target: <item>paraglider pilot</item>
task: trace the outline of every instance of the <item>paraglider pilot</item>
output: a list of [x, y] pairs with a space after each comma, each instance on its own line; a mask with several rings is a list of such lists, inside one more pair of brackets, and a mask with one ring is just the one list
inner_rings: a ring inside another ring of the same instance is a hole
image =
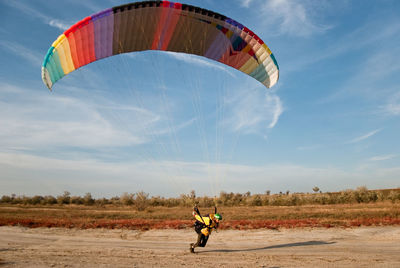
[[194, 216], [196, 220], [194, 224], [194, 228], [196, 232], [198, 235], [197, 242], [195, 243], [191, 243], [190, 246], [190, 252], [194, 254], [194, 249], [197, 247], [205, 247], [209, 237], [212, 231], [212, 229], [217, 229], [219, 224], [219, 221], [223, 219], [221, 215], [217, 213], [217, 209], [215, 206], [215, 210], [214, 214], [208, 214], [207, 216], [203, 217], [201, 215], [196, 205], [193, 210], [193, 216]]

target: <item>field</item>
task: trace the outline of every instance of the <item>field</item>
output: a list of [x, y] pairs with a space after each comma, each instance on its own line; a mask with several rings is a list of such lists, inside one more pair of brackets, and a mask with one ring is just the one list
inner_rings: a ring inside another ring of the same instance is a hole
[[[222, 267], [400, 267], [400, 203], [379, 202], [378, 203], [334, 205], [223, 207], [218, 208], [224, 218], [219, 231], [212, 234], [206, 248], [196, 248], [196, 254], [189, 253], [188, 245], [196, 240], [196, 235], [192, 229], [193, 220], [190, 207], [149, 207], [142, 212], [131, 207], [109, 206], [104, 207], [68, 205], [38, 206], [4, 205], [0, 207], [0, 267], [7, 267], [205, 267], [209, 266]], [[212, 213], [212, 209], [202, 208], [202, 214]]]
[[0, 267], [396, 267], [400, 267], [400, 228], [392, 226], [346, 228], [312, 228], [240, 230], [224, 230], [212, 234], [206, 247], [197, 249], [195, 254], [189, 253], [189, 244], [197, 238], [191, 229], [177, 230], [151, 230], [147, 231], [118, 229], [99, 229], [31, 228], [2, 226], [0, 230]]
[[[191, 227], [193, 223], [191, 207], [175, 207], [171, 208], [161, 207], [150, 207], [143, 211], [139, 211], [131, 207], [124, 207], [108, 206], [104, 207], [67, 205], [55, 206], [0, 206], [0, 226], [4, 225], [34, 227], [58, 227], [88, 229], [93, 228], [105, 228], [109, 229], [120, 228], [135, 230], [164, 229], [182, 229]], [[260, 206], [220, 207], [219, 211], [223, 214], [224, 219], [220, 229], [253, 229], [266, 228], [270, 229], [304, 227], [343, 227], [366, 226], [400, 225], [400, 203], [380, 202], [374, 203], [328, 205], [282, 206]], [[212, 209], [202, 209], [202, 214], [211, 213]]]

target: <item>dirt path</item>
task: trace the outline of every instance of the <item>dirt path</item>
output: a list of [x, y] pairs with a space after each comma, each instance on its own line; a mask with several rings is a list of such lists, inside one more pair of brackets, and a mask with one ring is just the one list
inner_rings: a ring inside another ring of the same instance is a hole
[[400, 227], [366, 227], [351, 229], [296, 229], [238, 231], [230, 230], [213, 233], [206, 248], [198, 249], [196, 254], [189, 253], [189, 243], [195, 241], [195, 233], [191, 230], [154, 230], [145, 232], [124, 230], [105, 230], [101, 229], [87, 230], [65, 229], [46, 229], [42, 228], [32, 229], [16, 227], [0, 227], [0, 267], [162, 267], [208, 267], [212, 266], [217, 267], [400, 267]]

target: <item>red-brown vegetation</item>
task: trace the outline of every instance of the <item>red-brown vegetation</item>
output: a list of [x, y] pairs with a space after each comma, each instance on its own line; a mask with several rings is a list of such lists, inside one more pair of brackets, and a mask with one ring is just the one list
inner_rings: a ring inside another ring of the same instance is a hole
[[[183, 229], [192, 227], [194, 221], [188, 220], [155, 220], [143, 219], [121, 220], [102, 220], [86, 221], [78, 220], [56, 219], [42, 219], [38, 220], [26, 219], [0, 219], [0, 226], [20, 226], [32, 228], [45, 227], [50, 228], [54, 227], [65, 228], [92, 229], [96, 228], [115, 229], [145, 230], [156, 229]], [[225, 221], [221, 224], [219, 229], [223, 230], [230, 229], [242, 230], [257, 229], [301, 228], [308, 227], [322, 227], [326, 228], [337, 227], [341, 227], [378, 226], [400, 225], [400, 219], [396, 218], [377, 218], [373, 219], [362, 219], [346, 221], [340, 221], [330, 222], [325, 220], [309, 219], [283, 220], [231, 220]]]
[[[293, 207], [259, 207], [255, 208], [249, 207], [220, 208], [225, 218], [220, 225], [220, 229], [235, 229], [239, 230], [254, 229], [269, 229], [315, 227], [323, 227], [327, 228], [336, 227], [378, 226], [395, 225], [400, 225], [400, 206], [388, 203], [364, 205], [337, 205]], [[21, 226], [33, 228], [42, 227], [53, 227], [87, 229], [99, 228], [114, 229], [148, 230], [153, 229], [178, 229], [191, 228], [194, 222], [190, 215], [190, 209], [180, 208], [165, 210], [165, 208], [155, 208], [151, 211], [143, 212], [111, 208], [95, 209], [89, 210], [78, 207], [65, 206], [56, 209], [29, 207], [0, 207], [0, 226]]]
[[51, 196], [36, 196], [32, 197], [18, 196], [3, 196], [0, 200], [0, 225], [17, 225], [34, 228], [39, 227], [55, 227], [89, 229], [94, 228], [147, 230], [152, 229], [174, 229], [191, 228], [193, 224], [192, 209], [193, 204], [199, 204], [202, 214], [213, 213], [215, 203], [223, 215], [224, 219], [219, 229], [265, 229], [315, 227], [348, 227], [367, 226], [400, 225], [400, 189], [376, 190], [369, 190], [364, 187], [360, 187], [356, 190], [349, 190], [333, 193], [295, 193], [277, 194], [271, 195], [268, 190], [264, 195], [251, 195], [250, 192], [243, 194], [221, 192], [220, 196], [213, 199], [206, 197], [196, 197], [194, 191], [189, 195], [183, 195], [179, 198], [148, 197], [147, 193], [141, 192], [130, 194], [126, 193], [119, 197], [108, 199], [93, 199], [89, 192], [83, 197], [71, 196], [68, 191], [56, 198]]

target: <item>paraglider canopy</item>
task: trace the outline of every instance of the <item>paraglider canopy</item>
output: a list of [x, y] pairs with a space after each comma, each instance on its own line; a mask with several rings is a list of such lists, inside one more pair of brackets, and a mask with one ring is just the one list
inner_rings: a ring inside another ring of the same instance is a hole
[[54, 83], [69, 73], [85, 65], [103, 58], [119, 54], [137, 51], [156, 50], [179, 52], [203, 56], [230, 66], [247, 74], [259, 81], [267, 87], [272, 87], [279, 79], [279, 68], [274, 56], [265, 43], [253, 32], [246, 27], [232, 19], [212, 11], [189, 5], [164, 1], [144, 1], [114, 7], [100, 12], [84, 19], [75, 24], [58, 37], [47, 52], [42, 67], [42, 80], [50, 90]]

